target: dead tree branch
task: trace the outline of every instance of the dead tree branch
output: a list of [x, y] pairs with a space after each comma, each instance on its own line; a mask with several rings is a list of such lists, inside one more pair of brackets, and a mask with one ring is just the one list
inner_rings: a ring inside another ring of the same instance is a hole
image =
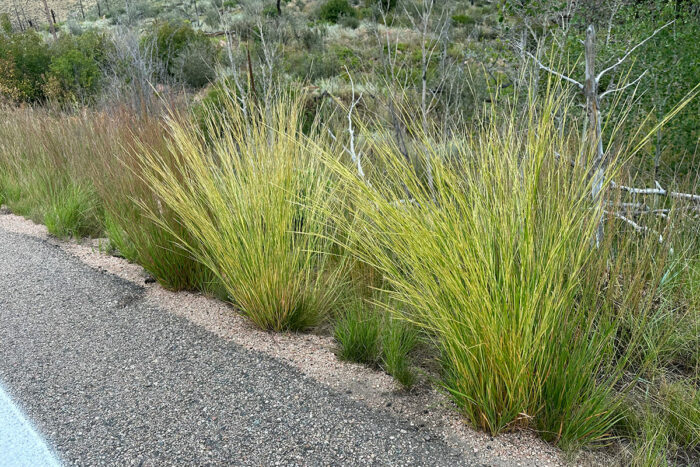
[[627, 59], [633, 53], [640, 47], [653, 38], [657, 34], [667, 27], [674, 23], [676, 20], [672, 20], [654, 31], [653, 33], [638, 43], [630, 49], [620, 58], [614, 63], [610, 66], [601, 71], [596, 77], [597, 82], [607, 73], [615, 69]]

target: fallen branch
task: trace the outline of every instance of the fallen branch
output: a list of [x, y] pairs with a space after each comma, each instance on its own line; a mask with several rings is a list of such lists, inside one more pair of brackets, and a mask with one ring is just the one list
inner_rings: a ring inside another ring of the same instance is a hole
[[632, 227], [636, 232], [641, 233], [651, 233], [658, 236], [659, 243], [663, 243], [664, 239], [662, 235], [650, 228], [645, 226], [640, 225], [631, 219], [619, 213], [605, 210], [604, 213], [612, 216], [626, 223]]
[[663, 196], [680, 199], [684, 199], [696, 202], [700, 202], [700, 195], [697, 194], [669, 191], [663, 188], [657, 183], [657, 188], [636, 188], [623, 185], [619, 185], [614, 182], [610, 182], [612, 187], [629, 193], [643, 195], [652, 195]]

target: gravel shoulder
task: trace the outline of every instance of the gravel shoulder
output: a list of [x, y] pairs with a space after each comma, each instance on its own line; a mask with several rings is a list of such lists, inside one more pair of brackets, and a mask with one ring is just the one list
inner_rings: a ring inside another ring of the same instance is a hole
[[[564, 465], [562, 454], [526, 431], [493, 438], [467, 428], [442, 395], [426, 387], [410, 394], [399, 390], [389, 376], [335, 359], [330, 338], [315, 335], [267, 334], [252, 327], [225, 304], [197, 294], [168, 292], [156, 285], [145, 285], [141, 267], [100, 253], [93, 246], [50, 239], [42, 227], [10, 214], [0, 215], [0, 380], [67, 464], [88, 465], [232, 464], [249, 465], [271, 464], [488, 465]], [[580, 458], [577, 463], [593, 463]]]

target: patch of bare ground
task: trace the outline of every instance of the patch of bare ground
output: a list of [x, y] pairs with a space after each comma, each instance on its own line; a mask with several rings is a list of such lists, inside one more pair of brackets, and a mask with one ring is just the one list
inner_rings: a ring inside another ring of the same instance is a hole
[[144, 287], [147, 302], [165, 311], [183, 317], [217, 335], [253, 351], [262, 352], [293, 365], [308, 376], [370, 407], [390, 411], [409, 420], [416, 429], [428, 427], [432, 433], [439, 433], [449, 445], [464, 451], [471, 451], [478, 461], [486, 465], [529, 466], [589, 465], [611, 465], [615, 460], [605, 453], [584, 452], [572, 457], [539, 439], [533, 431], [522, 431], [504, 434], [494, 437], [469, 427], [446, 396], [426, 381], [411, 391], [401, 390], [391, 376], [357, 364], [340, 361], [334, 353], [334, 340], [329, 336], [290, 333], [274, 334], [257, 329], [228, 304], [198, 293], [168, 291], [157, 284], [146, 283], [147, 274], [140, 266], [104, 253], [107, 239], [62, 241], [50, 236], [46, 227], [0, 209], [0, 228], [47, 241], [92, 267]]

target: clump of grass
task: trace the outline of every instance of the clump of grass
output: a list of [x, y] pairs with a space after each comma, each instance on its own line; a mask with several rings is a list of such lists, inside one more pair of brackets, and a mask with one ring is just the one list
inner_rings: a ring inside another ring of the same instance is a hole
[[670, 437], [680, 447], [688, 451], [697, 450], [700, 446], [700, 389], [696, 386], [680, 381], [677, 381], [661, 385], [659, 398], [663, 401], [662, 406]]
[[82, 117], [62, 116], [43, 109], [4, 109], [4, 118], [0, 125], [0, 167], [5, 201], [14, 213], [30, 217], [35, 221], [49, 224], [50, 231], [58, 236], [99, 235], [102, 230], [100, 202], [95, 192], [91, 178], [91, 169], [95, 157], [91, 150], [90, 127]]
[[357, 299], [335, 322], [334, 335], [338, 345], [337, 355], [340, 359], [374, 366], [378, 365], [381, 359], [381, 343], [382, 317]]
[[404, 387], [411, 387], [415, 381], [415, 375], [410, 364], [410, 354], [416, 346], [418, 335], [416, 329], [405, 322], [395, 318], [383, 310], [374, 308], [356, 298], [336, 320], [334, 330], [334, 336], [338, 345], [337, 354], [340, 359], [364, 364], [374, 368], [380, 368], [392, 376]]
[[44, 218], [44, 222], [52, 235], [62, 238], [95, 236], [101, 233], [103, 229], [99, 200], [94, 190], [70, 182], [59, 193], [52, 197]]
[[[174, 290], [199, 290], [212, 292], [214, 277], [206, 267], [194, 259], [180, 243], [178, 238], [171, 230], [185, 235], [177, 214], [162, 204], [158, 196], [143, 179], [135, 152], [137, 144], [146, 144], [153, 151], [157, 151], [165, 162], [175, 162], [166, 146], [167, 135], [160, 119], [147, 115], [137, 116], [117, 112], [108, 122], [113, 130], [110, 140], [103, 142], [104, 147], [111, 145], [111, 156], [100, 159], [96, 181], [101, 197], [104, 201], [106, 230], [111, 242], [124, 257], [143, 266], [162, 286]], [[148, 206], [150, 212], [158, 217], [158, 222], [144, 213], [143, 206]], [[133, 125], [135, 119], [138, 123]]]
[[382, 338], [382, 366], [385, 371], [392, 376], [404, 387], [411, 387], [415, 382], [415, 374], [410, 365], [410, 353], [417, 346], [418, 334], [416, 328], [403, 321], [388, 315], [384, 328]]
[[[177, 162], [171, 165], [160, 153], [144, 147], [140, 153], [140, 170], [166, 208], [177, 214], [187, 235], [160, 221], [161, 226], [176, 238], [195, 259], [212, 271], [234, 304], [260, 328], [278, 331], [309, 329], [324, 319], [340, 295], [343, 282], [342, 267], [329, 257], [333, 249], [332, 236], [325, 214], [311, 206], [333, 202], [335, 198], [333, 181], [330, 173], [322, 164], [313, 144], [301, 134], [301, 102], [284, 99], [270, 105], [263, 111], [239, 108], [234, 96], [227, 96], [205, 119], [205, 130], [191, 121], [174, 118], [169, 121], [170, 150]], [[325, 136], [313, 129], [310, 138], [317, 142]], [[153, 219], [159, 218], [152, 208], [142, 203]]]
[[543, 96], [531, 98], [524, 106], [515, 103], [504, 114], [492, 108], [490, 120], [470, 135], [459, 135], [448, 149], [425, 136], [413, 146], [423, 149], [409, 158], [391, 143], [377, 143], [370, 149], [376, 158], [364, 170], [374, 175], [369, 183], [357, 177], [355, 170], [329, 155], [326, 159], [342, 181], [357, 214], [349, 221], [341, 215], [335, 218], [349, 231], [348, 250], [383, 274], [390, 295], [402, 304], [401, 317], [425, 331], [439, 349], [443, 370], [443, 385], [463, 413], [476, 426], [493, 433], [524, 426], [536, 427], [544, 437], [567, 447], [609, 439], [611, 427], [621, 418], [617, 410], [623, 399], [615, 388], [627, 359], [616, 354], [616, 338], [621, 322], [610, 306], [600, 308], [599, 280], [609, 263], [616, 261], [609, 243], [594, 249], [590, 245], [602, 212], [600, 205], [591, 201], [590, 164], [568, 164], [589, 152], [583, 137], [575, 132], [576, 124], [569, 121], [571, 102], [551, 87]]

